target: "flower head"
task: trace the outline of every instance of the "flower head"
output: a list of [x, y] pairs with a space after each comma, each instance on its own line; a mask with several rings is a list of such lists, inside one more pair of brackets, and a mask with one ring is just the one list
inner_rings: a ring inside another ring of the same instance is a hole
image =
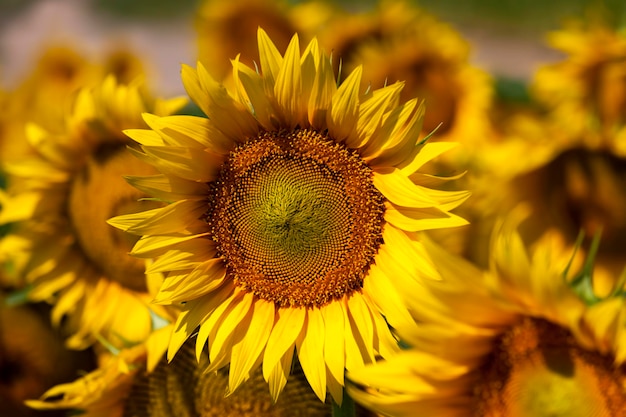
[[11, 262], [28, 293], [28, 300], [53, 302], [52, 320], [58, 324], [64, 316], [72, 337], [67, 341], [71, 347], [86, 347], [98, 334], [118, 345], [141, 341], [151, 330], [144, 262], [129, 256], [128, 252], [134, 242], [128, 240], [128, 236], [108, 226], [105, 221], [113, 215], [133, 212], [146, 205], [152, 207], [154, 203], [137, 200], [145, 196], [124, 182], [122, 174], [154, 173], [154, 168], [135, 159], [125, 148], [132, 142], [122, 133], [122, 129], [145, 126], [139, 114], [148, 110], [167, 115], [182, 104], [181, 100], [160, 101], [149, 98], [140, 83], [120, 85], [110, 76], [97, 87], [83, 89], [77, 96], [73, 108], [60, 125], [48, 126], [27, 124], [26, 134], [35, 153], [31, 158], [7, 161], [5, 165], [12, 185], [0, 211], [0, 223], [11, 223], [10, 233], [4, 237], [0, 246], [0, 255], [4, 262]]
[[229, 388], [232, 393], [260, 363], [274, 399], [286, 384], [295, 351], [311, 387], [322, 401], [328, 391], [340, 403], [344, 369], [352, 369], [398, 350], [389, 328], [411, 320], [390, 281], [439, 278], [416, 233], [426, 229], [461, 225], [466, 222], [449, 212], [467, 198], [467, 192], [443, 192], [428, 187], [446, 179], [419, 173], [419, 169], [432, 158], [451, 147], [448, 143], [425, 143], [418, 140], [424, 109], [415, 98], [399, 106], [400, 82], [365, 94], [360, 91], [361, 68], [357, 68], [338, 87], [329, 60], [313, 40], [301, 54], [297, 35], [293, 37], [283, 57], [265, 33], [259, 30], [260, 73], [242, 64], [237, 57], [232, 63], [236, 89], [232, 93], [213, 80], [201, 64], [196, 70], [183, 66], [182, 79], [190, 96], [209, 118], [144, 116], [152, 130], [131, 130], [126, 133], [142, 145], [136, 155], [161, 170], [161, 175], [128, 178], [135, 187], [172, 204], [146, 212], [110, 219], [112, 225], [141, 236], [131, 252], [136, 256], [156, 259], [148, 271], [167, 274], [155, 301], [183, 305], [169, 347], [169, 358], [199, 326], [195, 345], [199, 357], [208, 341], [209, 370], [230, 364]]
[[[420, 332], [399, 332], [411, 348], [390, 360], [349, 373], [349, 393], [360, 403], [386, 415], [496, 416], [619, 415], [626, 405], [623, 326], [624, 303], [621, 297], [614, 297], [588, 304], [577, 287], [581, 277], [574, 274], [581, 265], [581, 258], [565, 248], [559, 234], [549, 233], [531, 250], [526, 249], [518, 233], [507, 223], [498, 228], [492, 242], [492, 266], [486, 274], [459, 258], [451, 262], [448, 254], [433, 245], [428, 248], [442, 273], [443, 281], [425, 283], [425, 290], [407, 293], [420, 308], [413, 316], [420, 322]], [[588, 264], [582, 271], [588, 273]]]

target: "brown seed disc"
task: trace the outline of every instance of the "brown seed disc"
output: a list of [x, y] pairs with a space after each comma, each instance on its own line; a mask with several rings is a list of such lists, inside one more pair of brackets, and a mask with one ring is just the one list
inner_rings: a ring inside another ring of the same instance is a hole
[[240, 287], [282, 307], [291, 306], [304, 307], [319, 306], [359, 289], [382, 240], [384, 198], [373, 185], [371, 170], [357, 154], [334, 142], [324, 135], [310, 130], [296, 130], [292, 132], [263, 133], [260, 137], [242, 144], [232, 152], [222, 168], [218, 180], [212, 183], [211, 200], [206, 218], [221, 256], [225, 261], [228, 273]]
[[474, 389], [475, 408], [474, 415], [484, 417], [506, 416], [511, 417], [552, 417], [556, 416], [579, 417], [597, 417], [626, 415], [626, 397], [623, 387], [626, 380], [626, 367], [615, 365], [612, 356], [582, 349], [569, 331], [545, 320], [526, 318], [502, 335], [495, 345], [493, 352], [477, 374], [478, 381]]

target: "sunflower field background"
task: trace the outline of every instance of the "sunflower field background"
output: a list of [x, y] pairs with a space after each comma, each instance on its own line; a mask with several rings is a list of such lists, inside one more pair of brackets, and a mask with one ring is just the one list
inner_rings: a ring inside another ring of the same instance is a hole
[[620, 0], [497, 1], [493, 0], [243, 1], [0, 0], [0, 416], [501, 416], [626, 416], [626, 7]]

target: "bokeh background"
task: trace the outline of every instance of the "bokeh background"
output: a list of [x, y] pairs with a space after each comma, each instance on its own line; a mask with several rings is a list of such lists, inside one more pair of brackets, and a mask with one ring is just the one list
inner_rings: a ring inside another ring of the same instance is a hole
[[[0, 86], [8, 87], [31, 67], [38, 53], [48, 45], [69, 44], [88, 56], [95, 57], [121, 44], [138, 54], [147, 64], [156, 91], [163, 94], [179, 94], [183, 92], [179, 74], [180, 63], [193, 64], [196, 59], [195, 36], [192, 17], [200, 2], [196, 0], [168, 1], [164, 0], [0, 0]], [[617, 0], [556, 0], [552, 1], [528, 0], [519, 1], [511, 0], [424, 0], [414, 3], [455, 26], [473, 45], [472, 63], [505, 80], [527, 80], [539, 64], [559, 60], [560, 54], [545, 45], [545, 32], [558, 28], [566, 19], [585, 16], [592, 9], [603, 8], [617, 22], [624, 20], [624, 2]], [[335, 1], [349, 10], [365, 10], [374, 6], [374, 0], [352, 1]]]

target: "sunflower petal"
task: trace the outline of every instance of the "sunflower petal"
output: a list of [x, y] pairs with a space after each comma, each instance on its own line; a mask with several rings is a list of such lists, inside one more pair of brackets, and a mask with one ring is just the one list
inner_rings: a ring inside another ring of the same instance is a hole
[[428, 194], [425, 187], [422, 187], [415, 184], [407, 177], [402, 174], [398, 169], [393, 168], [384, 172], [374, 172], [372, 179], [374, 186], [390, 201], [395, 204], [402, 206], [416, 208], [427, 208], [437, 205], [437, 201], [431, 198]]
[[300, 117], [303, 109], [301, 107], [302, 83], [302, 77], [300, 59], [300, 53], [299, 40], [297, 34], [291, 39], [284, 57], [283, 64], [280, 68], [275, 81], [274, 94], [279, 105], [282, 111], [282, 115], [287, 128], [293, 128], [302, 118]]
[[327, 113], [327, 118], [326, 122], [328, 129], [329, 135], [334, 138], [337, 142], [341, 142], [350, 136], [356, 128], [358, 122], [359, 102], [359, 91], [363, 68], [359, 66], [350, 74], [337, 90], [332, 98], [330, 109]]
[[317, 309], [309, 309], [307, 312], [307, 319], [305, 322], [305, 330], [298, 338], [296, 344], [298, 352], [298, 357], [305, 375], [314, 392], [321, 401], [325, 401], [326, 397], [326, 367], [324, 357], [325, 328], [321, 312]]
[[305, 322], [306, 312], [305, 308], [282, 308], [277, 310], [277, 320], [268, 339], [263, 360], [263, 377], [268, 380], [270, 373], [274, 371], [275, 366], [288, 349], [293, 346], [296, 340], [302, 331]]
[[248, 376], [254, 364], [266, 345], [267, 340], [270, 335], [274, 322], [275, 311], [273, 303], [261, 299], [257, 299], [253, 301], [252, 313], [252, 317], [248, 328], [244, 330], [245, 334], [240, 342], [233, 343], [232, 354], [229, 376], [229, 391], [233, 392]]

